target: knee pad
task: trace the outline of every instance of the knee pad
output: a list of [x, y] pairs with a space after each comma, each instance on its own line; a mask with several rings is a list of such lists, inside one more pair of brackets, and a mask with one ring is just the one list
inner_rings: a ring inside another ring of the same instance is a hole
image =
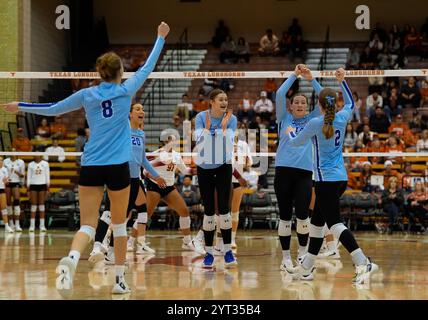
[[278, 235], [281, 236], [288, 237], [286, 236], [291, 236], [291, 221], [280, 220], [278, 228]]
[[126, 222], [125, 222], [121, 224], [112, 224], [112, 228], [113, 236], [114, 238], [121, 237], [127, 237]]
[[20, 206], [18, 205], [14, 207], [14, 215], [16, 216], [20, 216], [21, 210]]
[[13, 206], [19, 206], [20, 204], [20, 200], [18, 199], [14, 199], [13, 202]]
[[112, 224], [111, 223], [111, 212], [109, 211], [104, 211], [101, 216], [100, 219], [100, 220], [104, 222], [108, 225]]
[[86, 225], [84, 225], [80, 227], [79, 232], [81, 232], [87, 234], [89, 237], [89, 241], [87, 242], [90, 242], [95, 239], [95, 235], [96, 231], [92, 226]]
[[40, 212], [44, 212], [45, 210], [45, 205], [39, 205], [38, 207]]
[[190, 229], [191, 224], [191, 220], [189, 216], [183, 217], [180, 216], [179, 219], [179, 225], [181, 230], [186, 229]]
[[229, 213], [223, 215], [220, 215], [219, 219], [220, 221], [220, 229], [227, 230], [232, 228], [232, 223], [231, 214]]
[[206, 231], [215, 231], [216, 226], [215, 225], [215, 216], [210, 216], [204, 215], [203, 222], [203, 230]]
[[232, 220], [234, 222], [239, 222], [239, 212], [234, 212], [231, 214]]
[[37, 210], [37, 205], [31, 205], [30, 211], [33, 213], [35, 213]]
[[331, 226], [330, 230], [333, 235], [336, 239], [339, 239], [343, 231], [347, 229], [347, 227], [342, 223], [338, 223], [332, 226]]
[[138, 230], [138, 222], [139, 221], [135, 220], [133, 225], [132, 228], [136, 230]]
[[141, 204], [143, 205], [136, 206], [136, 209], [138, 213], [141, 212], [147, 212], [147, 205], [145, 204]]
[[309, 236], [312, 238], [323, 238], [324, 236], [324, 226], [319, 227], [312, 224], [310, 224], [309, 227]]
[[8, 216], [8, 210], [6, 209], [5, 209], [1, 210], [2, 217], [3, 216]]
[[303, 220], [297, 219], [297, 225], [296, 229], [297, 233], [301, 234], [305, 234], [304, 235], [309, 233], [309, 227], [310, 221], [308, 217], [307, 219]]
[[137, 218], [137, 220], [136, 220], [138, 224], [147, 224], [148, 219], [148, 215], [147, 212], [139, 212]]

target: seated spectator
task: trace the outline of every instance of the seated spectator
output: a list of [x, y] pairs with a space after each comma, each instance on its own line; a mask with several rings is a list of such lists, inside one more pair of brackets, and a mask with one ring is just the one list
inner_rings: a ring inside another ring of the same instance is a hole
[[275, 96], [277, 88], [277, 86], [276, 82], [274, 78], [267, 78], [264, 84], [263, 90], [266, 91], [267, 95], [267, 98], [271, 100], [274, 104], [275, 100]]
[[418, 111], [414, 111], [412, 115], [412, 118], [409, 123], [409, 127], [412, 132], [412, 133], [416, 134], [424, 130], [428, 129], [428, 121], [424, 122], [422, 119], [422, 117]]
[[199, 191], [197, 186], [192, 185], [192, 177], [190, 176], [185, 176], [183, 182], [182, 186], [178, 186], [178, 190], [184, 199], [186, 203], [186, 205], [190, 207], [198, 204], [200, 199], [200, 196]]
[[352, 152], [363, 152], [364, 146], [363, 141], [358, 139], [357, 140], [354, 145]]
[[291, 37], [287, 31], [285, 31], [282, 33], [282, 37], [279, 43], [280, 50], [280, 54], [283, 56], [285, 56], [289, 54], [291, 50], [291, 41], [292, 41]]
[[[371, 143], [366, 149], [367, 152], [377, 153], [381, 153], [385, 150], [384, 146], [377, 135], [374, 135]], [[379, 157], [375, 156], [376, 157], [370, 157], [368, 160], [373, 164], [377, 164], [381, 162], [383, 158]]]
[[374, 34], [373, 38], [369, 43], [370, 52], [375, 56], [377, 56], [379, 52], [383, 51], [384, 45], [378, 34]]
[[219, 88], [225, 92], [228, 93], [234, 88], [233, 79], [227, 78], [223, 78], [219, 80]]
[[250, 61], [250, 47], [247, 41], [242, 37], [240, 37], [237, 42], [235, 54], [239, 63], [242, 59], [243, 60], [247, 63], [251, 62]]
[[404, 37], [404, 50], [405, 54], [409, 55], [414, 54], [418, 54], [419, 52], [420, 40], [420, 36], [416, 30], [417, 29], [413, 26], [412, 26], [409, 33]]
[[428, 152], [428, 130], [423, 130], [420, 138], [417, 142], [416, 148], [417, 152]]
[[50, 124], [50, 127], [51, 139], [62, 139], [65, 137], [66, 133], [66, 128], [64, 124], [54, 122]]
[[225, 40], [221, 45], [219, 59], [221, 63], [235, 63], [237, 62], [236, 51], [236, 47], [235, 43], [230, 36], [227, 36]]
[[379, 105], [375, 110], [375, 114], [370, 117], [370, 130], [379, 134], [384, 133], [388, 133], [389, 125], [390, 127], [390, 122], [388, 118], [384, 113], [381, 107]]
[[387, 48], [385, 47], [377, 56], [378, 63], [378, 67], [382, 70], [386, 70], [391, 68], [392, 63], [391, 60], [391, 56], [389, 53]]
[[402, 86], [401, 94], [402, 104], [405, 107], [411, 107], [416, 108], [420, 106], [420, 99], [421, 101], [420, 91], [416, 84], [416, 80], [415, 77], [410, 77], [407, 84]]
[[250, 100], [250, 95], [248, 91], [247, 90], [244, 94], [243, 99], [240, 100], [238, 108], [238, 112], [237, 116], [239, 121], [243, 121], [244, 118], [251, 122], [253, 120], [254, 114], [254, 102], [251, 98]]
[[213, 90], [219, 88], [220, 84], [220, 82], [218, 79], [210, 78], [205, 78], [204, 81], [202, 88], [202, 93], [206, 96]]
[[359, 97], [358, 93], [357, 92], [353, 92], [353, 99], [355, 103], [355, 104], [352, 121], [357, 121], [355, 122], [361, 123], [361, 118], [362, 114], [365, 114], [361, 111], [363, 111], [362, 105], [362, 101]]
[[372, 166], [370, 162], [369, 161], [365, 161], [362, 165], [362, 170], [360, 174], [359, 182], [358, 187], [362, 192], [368, 192], [370, 193], [375, 191], [376, 187], [377, 186], [372, 185], [371, 182], [371, 178], [373, 174], [372, 171]]
[[397, 55], [401, 49], [401, 33], [397, 25], [393, 25], [389, 33], [388, 38], [388, 43], [387, 48], [390, 53], [394, 55]]
[[260, 40], [260, 46], [258, 50], [260, 56], [268, 56], [272, 55], [275, 56], [279, 54], [280, 50], [279, 45], [279, 41], [276, 35], [274, 35], [272, 29], [268, 29], [267, 31], [266, 29], [266, 33]]
[[306, 51], [306, 45], [301, 35], [298, 35], [295, 40], [292, 40], [291, 45], [291, 50], [290, 59], [293, 63], [295, 58], [299, 58], [304, 59]]
[[425, 79], [424, 78], [421, 82], [421, 86], [420, 93], [421, 99], [419, 107], [428, 107], [428, 81]]
[[395, 122], [392, 123], [389, 128], [389, 133], [395, 133], [398, 137], [402, 136], [409, 131], [409, 128], [407, 124], [403, 122], [403, 120], [402, 115], [398, 115], [395, 119]]
[[251, 129], [258, 129], [256, 130], [264, 129], [266, 128], [262, 121], [261, 117], [258, 115], [256, 115], [252, 122], [249, 124], [248, 128]]
[[289, 27], [288, 30], [289, 35], [293, 38], [298, 38], [296, 37], [301, 36], [303, 35], [302, 28], [299, 24], [299, 22], [297, 18], [293, 18], [292, 23]]
[[385, 105], [389, 110], [392, 117], [396, 116], [401, 115], [402, 111], [402, 106], [400, 103], [400, 99], [399, 95], [398, 90], [397, 88], [392, 88], [389, 94], [385, 103]]
[[382, 203], [384, 212], [386, 212], [389, 217], [389, 222], [388, 233], [392, 234], [394, 227], [398, 222], [399, 215], [402, 210], [404, 203], [404, 195], [403, 191], [399, 187], [397, 178], [393, 177], [390, 178], [386, 188], [382, 194]]
[[194, 102], [193, 103], [193, 109], [196, 114], [202, 111], [209, 109], [209, 105], [208, 101], [206, 101], [204, 96], [201, 92], [198, 96], [198, 100]]
[[186, 93], [182, 95], [182, 102], [178, 104], [177, 105], [174, 112], [174, 116], [179, 116], [181, 120], [189, 120], [194, 117], [193, 107], [192, 103], [189, 102], [189, 98], [187, 94]]
[[215, 34], [212, 39], [212, 43], [215, 48], [220, 48], [221, 44], [226, 40], [227, 36], [230, 36], [229, 28], [226, 26], [223, 20], [219, 20], [218, 22], [218, 26], [216, 27]]
[[260, 95], [260, 99], [255, 102], [254, 109], [255, 113], [260, 116], [263, 120], [270, 120], [272, 114], [274, 110], [273, 104], [271, 100], [267, 98], [267, 92], [265, 91], [261, 91]]
[[370, 127], [369, 125], [365, 125], [363, 126], [363, 130], [358, 136], [358, 140], [361, 140], [364, 146], [366, 146], [370, 145], [373, 140], [374, 136], [374, 132], [370, 131]]
[[344, 141], [344, 147], [347, 148], [352, 149], [356, 142], [358, 138], [358, 136], [353, 127], [352, 124], [348, 123], [346, 129]]
[[428, 212], [427, 208], [428, 202], [428, 194], [422, 181], [418, 181], [415, 185], [415, 191], [408, 195], [407, 200], [407, 210], [408, 210], [411, 227], [415, 227], [418, 225], [420, 226], [419, 230], [422, 232], [426, 230], [425, 218]]
[[43, 158], [46, 161], [53, 160], [51, 161], [58, 162], [63, 162], [65, 159], [64, 152], [65, 152], [63, 148], [60, 146], [59, 145], [59, 141], [57, 138], [53, 138], [52, 141], [52, 146], [46, 148], [45, 152], [59, 153], [58, 154], [58, 156], [50, 156], [44, 155]]
[[364, 50], [360, 56], [360, 68], [362, 69], [369, 70], [374, 69], [375, 66], [377, 62], [376, 56], [373, 55], [370, 50], [370, 47], [367, 46]]
[[356, 130], [357, 134], [359, 134], [363, 131], [364, 125], [370, 125], [370, 120], [368, 116], [364, 115], [362, 118], [362, 122], [358, 125]]
[[393, 164], [392, 161], [388, 160], [384, 162], [384, 168], [385, 168], [383, 173], [384, 177], [384, 187], [386, 188], [389, 184], [389, 180], [392, 178], [396, 178], [398, 184], [398, 181], [402, 181], [402, 174], [397, 171], [392, 169]]
[[[391, 134], [391, 136], [390, 136], [385, 144], [385, 152], [394, 153], [399, 153], [404, 151], [404, 146], [403, 144], [395, 135]], [[400, 157], [387, 157], [387, 159], [391, 160], [397, 163], [400, 163], [404, 160]]]
[[32, 151], [33, 148], [30, 140], [24, 135], [24, 131], [23, 128], [18, 128], [17, 132], [17, 136], [13, 139], [12, 144], [12, 148], [13, 148], [18, 152], [28, 152]]
[[43, 118], [39, 127], [37, 127], [36, 133], [39, 137], [44, 138], [49, 138], [50, 136], [50, 128], [48, 124], [48, 122], [46, 118]]
[[182, 121], [179, 116], [174, 116], [173, 119], [173, 126], [172, 128], [178, 131], [180, 134], [181, 135], [183, 131], [183, 128]]
[[377, 107], [383, 108], [383, 99], [381, 95], [380, 96], [378, 92], [374, 92], [366, 98], [366, 113], [369, 117], [373, 116]]
[[402, 180], [398, 182], [402, 187], [405, 192], [412, 192], [412, 188], [414, 184], [414, 179], [415, 175], [413, 171], [412, 172], [412, 167], [411, 162], [406, 162], [404, 165], [404, 171], [402, 175]]
[[360, 55], [359, 51], [356, 47], [355, 45], [351, 45], [349, 50], [347, 54], [347, 61], [346, 68], [349, 69], [357, 69], [359, 68], [360, 60]]

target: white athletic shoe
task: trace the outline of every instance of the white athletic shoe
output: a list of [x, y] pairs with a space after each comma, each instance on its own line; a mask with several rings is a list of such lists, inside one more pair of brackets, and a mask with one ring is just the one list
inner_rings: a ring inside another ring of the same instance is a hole
[[30, 227], [28, 231], [31, 232], [35, 232], [35, 227]]
[[73, 291], [73, 280], [75, 272], [76, 267], [74, 261], [69, 257], [63, 257], [60, 261], [56, 269], [58, 276], [56, 280], [56, 287], [60, 295], [65, 298], [71, 298]]
[[113, 288], [111, 293], [114, 294], [127, 294], [131, 292], [131, 290], [127, 283], [126, 282], [124, 277], [122, 277], [116, 276], [116, 282]]
[[43, 226], [41, 227], [40, 228], [40, 232], [47, 232], [47, 229]]
[[309, 269], [305, 269], [302, 265], [299, 264], [299, 265], [292, 269], [288, 268], [286, 270], [289, 274], [293, 276], [293, 278], [297, 280], [297, 279], [305, 281], [312, 281], [314, 278], [314, 273], [315, 269], [314, 265], [313, 267]]
[[104, 256], [104, 261], [105, 265], [114, 265], [115, 263], [115, 259], [114, 250], [110, 250], [110, 248]]
[[288, 269], [293, 269], [294, 267], [293, 263], [291, 259], [283, 259], [281, 264], [280, 266], [280, 270], [282, 271], [286, 271], [288, 267]]
[[137, 247], [136, 254], [154, 254], [156, 251], [148, 246], [148, 244], [140, 245], [142, 244], [137, 244]]
[[14, 229], [13, 229], [7, 224], [5, 224], [5, 233], [14, 233]]
[[127, 252], [133, 252], [134, 250], [135, 241], [134, 243], [133, 240], [131, 244], [131, 242], [128, 238], [127, 245]]
[[317, 257], [321, 259], [340, 259], [340, 254], [338, 250], [334, 251], [327, 251], [323, 253], [319, 254], [318, 255]]
[[88, 260], [93, 266], [97, 264], [99, 262], [104, 260], [105, 254], [102, 252], [101, 251], [99, 247], [94, 247], [93, 251], [91, 252], [89, 257]]
[[206, 252], [204, 246], [204, 244], [202, 240], [196, 237], [191, 240], [193, 241], [191, 241], [195, 249], [196, 250], [194, 251], [203, 256], [205, 256]]
[[22, 228], [20, 226], [16, 226], [15, 231], [18, 232], [22, 232]]
[[184, 243], [183, 241], [182, 248], [183, 250], [187, 250], [192, 251], [198, 254], [199, 255], [205, 255], [205, 251], [202, 247], [202, 250], [196, 246], [196, 243], [192, 240], [188, 243]]
[[356, 272], [354, 277], [352, 281], [355, 284], [364, 284], [369, 282], [370, 280], [371, 275], [379, 270], [379, 269], [378, 265], [372, 262], [371, 261], [369, 257], [366, 264], [358, 266], [356, 266]]

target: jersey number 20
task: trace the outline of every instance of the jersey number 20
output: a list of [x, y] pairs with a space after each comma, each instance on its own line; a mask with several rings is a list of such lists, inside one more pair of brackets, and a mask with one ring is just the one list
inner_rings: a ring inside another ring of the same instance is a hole
[[340, 130], [336, 130], [335, 133], [335, 146], [338, 147], [340, 146], [340, 142], [341, 134]]
[[113, 116], [112, 101], [110, 100], [106, 100], [101, 103], [102, 110], [102, 114], [104, 118], [109, 118]]

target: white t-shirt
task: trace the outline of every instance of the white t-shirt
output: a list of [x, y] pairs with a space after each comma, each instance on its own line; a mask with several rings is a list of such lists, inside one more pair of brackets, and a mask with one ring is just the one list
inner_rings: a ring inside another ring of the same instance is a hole
[[5, 184], [4, 179], [8, 179], [9, 177], [7, 168], [3, 167], [1, 168], [0, 169], [0, 189], [4, 190], [5, 188]]
[[417, 152], [424, 152], [428, 151], [428, 140], [425, 140], [421, 139], [417, 141], [417, 146], [416, 144], [417, 150]]
[[38, 163], [37, 164], [34, 160], [28, 165], [27, 182], [27, 188], [31, 185], [45, 185], [43, 184], [49, 185], [50, 183], [50, 171], [48, 162], [47, 162], [43, 160]]
[[[183, 160], [180, 154], [173, 150], [171, 152], [167, 152], [161, 149], [156, 150], [152, 153], [160, 155], [150, 162], [158, 173], [166, 182], [167, 186], [173, 186], [175, 182], [175, 172], [177, 168], [184, 174], [188, 174], [190, 169], [185, 165]], [[144, 174], [147, 174], [146, 170], [144, 170]], [[156, 183], [153, 179], [149, 179], [151, 180]]]
[[[65, 159], [64, 153], [64, 149], [60, 146], [57, 147], [51, 146], [44, 151], [46, 152], [50, 152], [59, 154], [58, 155], [58, 160], [59, 162], [63, 162]], [[46, 161], [49, 161], [49, 157], [46, 155], [42, 158]]]
[[24, 177], [21, 178], [17, 173], [22, 174], [20, 175], [25, 175], [25, 164], [23, 160], [21, 159], [17, 159], [13, 161], [9, 158], [8, 158], [4, 160], [4, 167], [7, 168], [9, 177], [9, 182], [14, 183], [21, 183], [24, 181]]
[[[237, 170], [240, 174], [242, 177], [244, 172], [244, 170], [243, 169], [247, 162], [247, 157], [248, 159], [248, 166], [252, 166], [253, 162], [249, 145], [244, 141], [240, 140], [238, 140], [238, 142], [234, 144], [234, 155], [232, 159], [233, 168]], [[239, 183], [238, 179], [233, 176], [232, 177], [232, 182], [235, 183]]]
[[254, 106], [254, 110], [257, 112], [273, 112], [273, 110], [274, 110], [272, 101], [270, 99], [266, 98], [264, 102], [262, 99], [257, 100]]

